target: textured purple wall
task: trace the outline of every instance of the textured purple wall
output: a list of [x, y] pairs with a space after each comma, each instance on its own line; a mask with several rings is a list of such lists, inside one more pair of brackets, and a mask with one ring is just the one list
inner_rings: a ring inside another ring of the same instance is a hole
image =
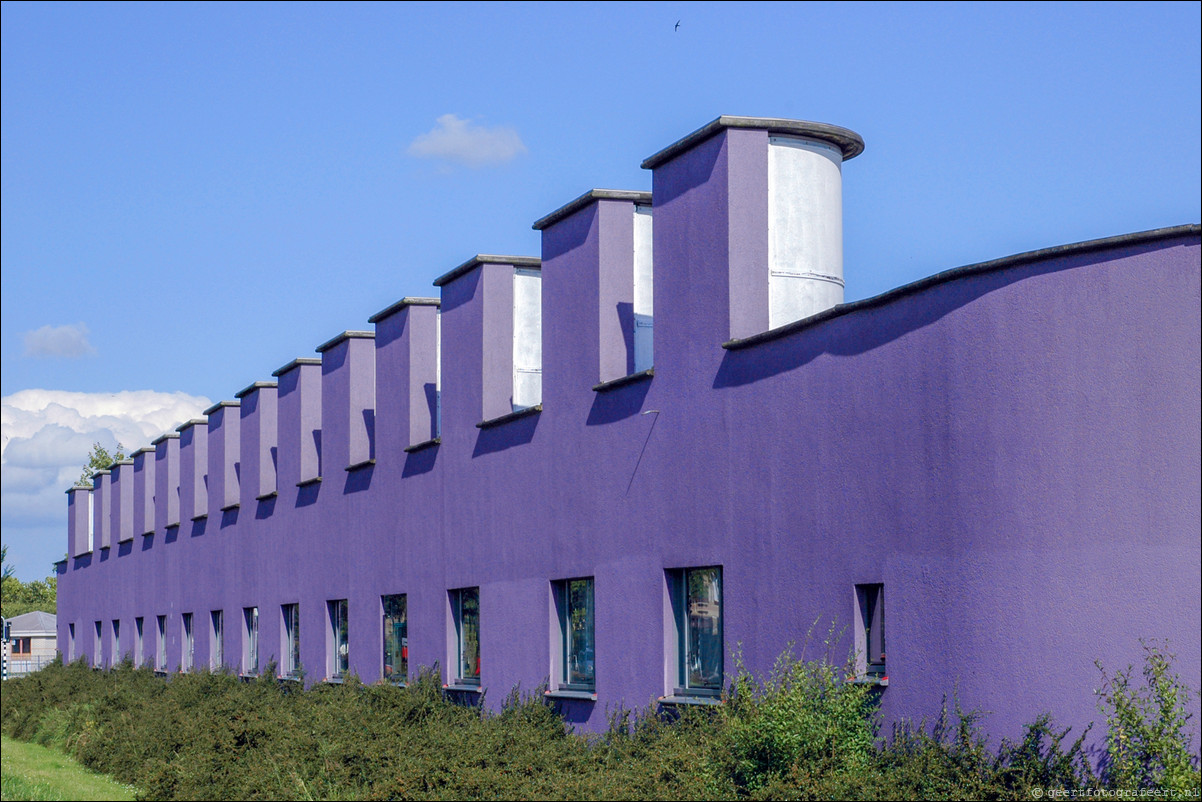
[[[855, 584], [885, 583], [889, 678], [881, 703], [887, 720], [937, 715], [944, 694], [987, 712], [990, 731], [1011, 737], [1043, 710], [1076, 728], [1096, 719], [1097, 658], [1112, 670], [1140, 660], [1139, 638], [1168, 638], [1186, 675], [1198, 665], [1200, 620], [1199, 235], [1196, 227], [967, 269], [828, 314], [781, 336], [736, 350], [721, 347], [752, 315], [730, 291], [728, 266], [763, 262], [754, 230], [766, 215], [752, 195], [762, 192], [750, 152], [767, 140], [762, 131], [723, 132], [655, 168], [655, 376], [594, 393], [603, 347], [599, 254], [621, 245], [623, 203], [590, 205], [544, 231], [543, 412], [483, 430], [475, 425], [490, 413], [489, 349], [504, 348], [504, 294], [489, 296], [504, 264], [481, 264], [442, 286], [443, 408], [441, 443], [409, 452], [430, 426], [422, 388], [431, 381], [433, 305], [408, 305], [377, 320], [377, 337], [344, 342], [375, 349], [375, 371], [352, 371], [353, 359], [295, 365], [278, 376], [278, 495], [255, 498], [247, 489], [269, 449], [247, 446], [261, 407], [242, 398], [241, 507], [225, 510], [221, 482], [208, 482], [207, 518], [184, 522], [166, 527], [166, 439], [157, 454], [155, 534], [60, 566], [60, 650], [75, 622], [77, 655], [92, 655], [93, 620], [121, 619], [123, 649], [132, 649], [133, 617], [146, 617], [146, 656], [152, 658], [155, 615], [168, 615], [169, 668], [180, 664], [181, 613], [194, 613], [197, 666], [209, 664], [209, 612], [224, 609], [226, 663], [240, 660], [242, 607], [260, 609], [260, 666], [282, 654], [281, 604], [300, 603], [302, 661], [311, 682], [327, 675], [328, 600], [349, 599], [350, 667], [368, 682], [382, 674], [381, 594], [408, 593], [410, 668], [449, 663], [449, 589], [480, 586], [482, 682], [494, 707], [516, 683], [532, 691], [551, 667], [552, 581], [595, 576], [597, 702], [572, 703], [565, 715], [588, 728], [604, 727], [607, 708], [643, 705], [671, 690], [665, 570], [722, 565], [726, 645], [762, 673], [790, 642], [813, 655], [831, 623], [844, 629], [833, 655], [841, 661], [851, 650]], [[350, 416], [370, 380], [378, 395], [371, 414], [375, 462], [347, 472]], [[318, 445], [338, 461], [322, 460], [322, 482], [300, 486], [302, 455]], [[185, 430], [216, 440], [222, 427], [195, 425]], [[185, 483], [193, 446], [183, 443]]]

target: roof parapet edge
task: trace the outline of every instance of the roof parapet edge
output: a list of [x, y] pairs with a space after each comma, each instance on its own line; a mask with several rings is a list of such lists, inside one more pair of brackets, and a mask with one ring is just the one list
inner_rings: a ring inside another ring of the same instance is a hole
[[214, 404], [205, 410], [202, 414], [208, 416], [220, 409], [224, 407], [240, 407], [240, 401], [234, 400], [223, 400]]
[[322, 353], [333, 348], [344, 341], [351, 339], [374, 339], [375, 335], [374, 332], [363, 331], [359, 330], [347, 330], [334, 337], [317, 347], [314, 351]]
[[406, 296], [382, 310], [369, 317], [368, 322], [375, 324], [398, 312], [402, 309], [411, 306], [441, 306], [441, 299], [425, 297], [414, 297]]
[[305, 365], [321, 365], [321, 359], [317, 357], [298, 357], [272, 373], [273, 377], [279, 377], [297, 367]]
[[864, 141], [855, 131], [831, 124], [790, 119], [722, 115], [644, 160], [640, 166], [644, 169], [653, 169], [728, 128], [763, 129], [772, 134], [785, 134], [799, 136], [826, 142], [838, 146], [843, 154], [843, 160], [848, 161], [864, 151]]
[[433, 285], [441, 287], [465, 274], [478, 266], [489, 264], [511, 265], [515, 267], [532, 268], [536, 269], [541, 267], [541, 259], [537, 257], [519, 256], [510, 256], [487, 254], [478, 254], [457, 267], [434, 280]]
[[256, 381], [234, 394], [236, 399], [240, 399], [259, 389], [272, 388], [278, 387], [278, 383], [273, 381]]
[[724, 350], [738, 350], [776, 339], [836, 317], [884, 305], [908, 295], [915, 294], [933, 286], [970, 276], [1015, 267], [1034, 262], [1066, 257], [1107, 249], [1137, 245], [1192, 235], [1202, 235], [1202, 224], [1195, 223], [1156, 229], [1056, 246], [1012, 255], [988, 261], [949, 269], [887, 291], [873, 297], [839, 305], [800, 320], [744, 338], [731, 340], [721, 344]]
[[199, 425], [207, 425], [208, 421], [207, 418], [193, 418], [176, 427], [176, 432], [182, 432], [189, 428]]
[[599, 200], [618, 200], [631, 201], [637, 204], [652, 203], [652, 193], [648, 191], [597, 189], [591, 189], [547, 215], [534, 222], [532, 228], [540, 231], [572, 215]]

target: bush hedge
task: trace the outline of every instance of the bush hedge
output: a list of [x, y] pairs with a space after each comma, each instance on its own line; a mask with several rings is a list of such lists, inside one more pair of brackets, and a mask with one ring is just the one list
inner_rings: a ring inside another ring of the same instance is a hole
[[176, 674], [167, 680], [128, 665], [104, 672], [59, 663], [26, 678], [4, 682], [1, 729], [10, 736], [58, 748], [98, 771], [135, 786], [143, 798], [156, 799], [844, 799], [1033, 799], [1036, 788], [1172, 787], [1198, 794], [1198, 762], [1184, 725], [1188, 690], [1172, 672], [1168, 659], [1151, 647], [1145, 685], [1140, 688], [1131, 669], [1106, 678], [1101, 699], [1111, 727], [1109, 768], [1098, 774], [1083, 752], [1084, 732], [1074, 739], [1045, 715], [1033, 721], [1022, 740], [990, 748], [974, 714], [947, 709], [931, 724], [902, 725], [882, 739], [870, 687], [841, 681], [844, 671], [827, 660], [780, 659], [771, 675], [761, 680], [739, 667], [721, 706], [682, 710], [668, 718], [653, 710], [615, 712], [605, 733], [588, 736], [574, 734], [543, 700], [539, 689], [526, 695], [514, 690], [497, 715], [446, 701], [437, 673], [425, 673], [407, 688], [349, 682], [310, 688], [264, 676], [251, 682], [223, 673]]

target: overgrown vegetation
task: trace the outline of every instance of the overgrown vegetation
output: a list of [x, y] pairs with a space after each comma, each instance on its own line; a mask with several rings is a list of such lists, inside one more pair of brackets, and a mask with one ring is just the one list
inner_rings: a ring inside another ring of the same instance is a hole
[[1161, 652], [1150, 647], [1145, 687], [1138, 687], [1130, 669], [1107, 679], [1102, 699], [1112, 729], [1110, 765], [1097, 775], [1083, 751], [1085, 732], [1073, 738], [1044, 715], [1033, 722], [1020, 742], [989, 746], [974, 714], [947, 709], [932, 723], [898, 728], [885, 740], [877, 732], [871, 688], [842, 681], [846, 670], [827, 659], [799, 660], [783, 655], [769, 677], [759, 680], [740, 666], [722, 706], [682, 709], [670, 720], [647, 712], [617, 711], [607, 732], [592, 737], [573, 734], [538, 693], [512, 693], [499, 714], [490, 715], [445, 701], [438, 675], [424, 674], [407, 688], [349, 682], [306, 690], [265, 677], [248, 683], [227, 674], [179, 674], [165, 682], [150, 671], [126, 666], [106, 673], [61, 663], [24, 679], [4, 683], [2, 729], [9, 736], [58, 748], [89, 767], [136, 786], [143, 798], [164, 799], [936, 799], [1032, 799], [1034, 788], [1130, 788], [1129, 781], [1197, 790], [1199, 775], [1185, 726], [1186, 690]]

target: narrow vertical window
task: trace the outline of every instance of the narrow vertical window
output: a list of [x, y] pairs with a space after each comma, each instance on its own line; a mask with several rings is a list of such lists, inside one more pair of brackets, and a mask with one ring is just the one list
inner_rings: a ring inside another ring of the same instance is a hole
[[686, 695], [720, 695], [723, 685], [723, 663], [724, 653], [722, 599], [722, 567], [707, 567], [680, 571], [677, 576], [676, 601], [678, 641], [679, 679], [681, 685], [676, 692]]
[[258, 607], [249, 607], [243, 609], [243, 651], [242, 674], [247, 675], [256, 675], [258, 671]]
[[114, 619], [111, 623], [111, 644], [110, 661], [113, 666], [117, 665], [121, 659], [120, 636], [120, 619]]
[[349, 656], [347, 610], [347, 599], [328, 601], [330, 628], [330, 651], [329, 660], [330, 668], [328, 676], [335, 679], [342, 679], [349, 671]]
[[157, 636], [155, 670], [161, 672], [165, 672], [167, 665], [166, 615], [159, 615], [157, 618]]
[[186, 672], [192, 671], [194, 664], [193, 613], [183, 613], [182, 617], [181, 671]]
[[213, 610], [210, 615], [210, 669], [214, 671], [221, 670], [224, 665], [224, 653], [223, 610]]
[[299, 604], [282, 604], [282, 629], [284, 642], [282, 646], [283, 662], [283, 677], [296, 679], [301, 677], [300, 638]]
[[68, 662], [73, 662], [75, 658], [75, 627], [74, 623], [69, 623], [68, 644]]
[[142, 668], [145, 662], [144, 645], [144, 619], [141, 617], [135, 617], [135, 624], [134, 665], [138, 668]]
[[594, 582], [592, 578], [580, 578], [557, 583], [557, 603], [560, 619], [561, 645], [561, 665], [558, 678], [561, 689], [593, 692], [595, 688]]
[[479, 587], [457, 589], [451, 592], [452, 609], [456, 635], [457, 684], [480, 685], [481, 672]]
[[94, 628], [93, 651], [93, 667], [98, 668], [103, 667], [103, 652], [102, 621], [94, 621]]
[[857, 652], [863, 657], [857, 660], [859, 671], [862, 677], [882, 678], [886, 677], [884, 603], [883, 584], [856, 585], [856, 599], [858, 607], [857, 624]]
[[382, 596], [383, 622], [383, 675], [385, 680], [396, 683], [406, 683], [408, 673], [407, 606], [407, 598], [405, 594]]

